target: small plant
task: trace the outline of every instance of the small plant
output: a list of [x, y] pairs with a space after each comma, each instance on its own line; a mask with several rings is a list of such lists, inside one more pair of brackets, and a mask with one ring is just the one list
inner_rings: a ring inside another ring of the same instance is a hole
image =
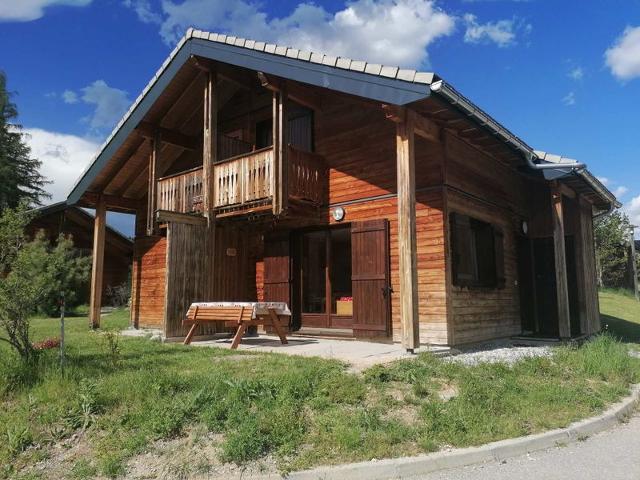
[[69, 412], [67, 416], [67, 420], [73, 428], [79, 428], [83, 431], [87, 429], [93, 422], [95, 415], [98, 411], [98, 407], [96, 391], [96, 384], [86, 379], [82, 379], [79, 386], [79, 390], [76, 404]]
[[7, 429], [6, 436], [7, 445], [10, 452], [14, 455], [24, 451], [33, 443], [33, 438], [29, 426], [17, 427]]
[[105, 330], [103, 333], [104, 342], [106, 350], [112, 366], [116, 366], [119, 362], [121, 353], [120, 346], [120, 337], [121, 335], [119, 330]]

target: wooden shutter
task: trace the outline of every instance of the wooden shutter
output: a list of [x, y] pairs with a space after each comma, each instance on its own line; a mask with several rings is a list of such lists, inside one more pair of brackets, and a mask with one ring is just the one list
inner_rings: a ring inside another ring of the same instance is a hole
[[390, 298], [391, 292], [389, 280], [389, 224], [386, 219], [353, 223], [351, 228], [352, 268], [353, 322], [353, 331], [355, 336], [364, 337], [388, 336], [390, 331]]
[[291, 309], [290, 280], [290, 254], [289, 239], [288, 234], [285, 236], [281, 235], [276, 237], [265, 238], [264, 265], [264, 301], [273, 301], [286, 302]]
[[496, 282], [498, 288], [504, 288], [506, 284], [505, 268], [504, 259], [504, 235], [502, 231], [494, 227], [494, 245], [495, 251], [496, 273]]

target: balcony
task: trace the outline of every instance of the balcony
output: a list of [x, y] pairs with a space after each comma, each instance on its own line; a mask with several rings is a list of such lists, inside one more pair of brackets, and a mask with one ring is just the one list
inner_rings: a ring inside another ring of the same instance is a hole
[[[214, 164], [212, 173], [214, 188], [212, 201], [215, 214], [219, 217], [244, 214], [270, 209], [273, 201], [273, 190], [276, 186], [274, 175], [274, 147], [270, 147], [237, 155]], [[326, 169], [324, 159], [319, 155], [287, 146], [288, 174], [288, 198], [318, 206], [323, 204], [326, 178]], [[203, 177], [202, 166], [184, 172], [159, 179], [157, 190], [157, 210], [162, 210], [186, 214], [201, 213], [203, 209]]]

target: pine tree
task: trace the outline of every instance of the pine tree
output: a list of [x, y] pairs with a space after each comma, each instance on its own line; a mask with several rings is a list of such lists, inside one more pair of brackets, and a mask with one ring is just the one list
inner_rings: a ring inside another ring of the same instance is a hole
[[39, 205], [42, 198], [48, 196], [43, 188], [47, 182], [39, 172], [41, 162], [31, 156], [31, 151], [25, 140], [25, 136], [21, 126], [16, 121], [18, 114], [16, 105], [11, 102], [11, 94], [7, 91], [5, 74], [0, 71], [0, 213], [6, 208], [15, 208], [22, 202], [26, 201], [32, 204]]

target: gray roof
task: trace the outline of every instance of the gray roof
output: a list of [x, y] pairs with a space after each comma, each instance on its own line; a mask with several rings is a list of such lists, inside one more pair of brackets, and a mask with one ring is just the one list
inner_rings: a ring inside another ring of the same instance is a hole
[[[176, 46], [128, 110], [101, 147], [97, 155], [80, 177], [72, 189], [66, 201], [70, 204], [77, 203], [93, 179], [141, 120], [184, 63], [193, 55], [200, 56], [225, 63], [267, 73], [297, 81], [380, 101], [388, 104], [403, 105], [437, 95], [436, 86], [445, 84], [434, 72], [423, 72], [309, 51], [229, 35], [207, 32], [190, 28]], [[585, 169], [581, 173], [585, 181], [611, 202], [615, 202], [615, 196]], [[571, 163], [570, 158], [563, 161], [563, 157], [535, 151], [541, 160], [560, 163]], [[468, 103], [485, 117], [485, 123], [499, 124], [467, 99]], [[518, 139], [515, 135], [504, 129], [506, 135]]]

